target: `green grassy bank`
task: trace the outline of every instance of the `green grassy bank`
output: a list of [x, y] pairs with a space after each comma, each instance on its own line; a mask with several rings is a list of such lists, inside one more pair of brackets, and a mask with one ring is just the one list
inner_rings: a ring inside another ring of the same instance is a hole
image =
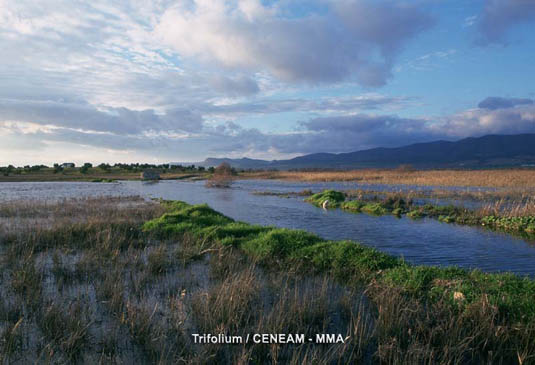
[[460, 314], [470, 309], [472, 304], [486, 301], [497, 309], [497, 315], [509, 321], [530, 321], [535, 319], [535, 281], [510, 274], [492, 274], [455, 268], [442, 268], [422, 266], [413, 266], [399, 259], [373, 249], [351, 241], [326, 241], [315, 235], [305, 231], [252, 225], [235, 221], [213, 210], [206, 205], [191, 205], [181, 202], [163, 202], [170, 211], [158, 218], [145, 223], [144, 229], [166, 237], [189, 233], [202, 240], [212, 240], [222, 245], [230, 245], [239, 248], [261, 262], [271, 265], [296, 265], [314, 271], [330, 271], [337, 277], [343, 279], [351, 278], [386, 286], [395, 286], [408, 295], [435, 302], [444, 301], [450, 304]]
[[[445, 268], [410, 265], [402, 260], [354, 242], [346, 241], [327, 241], [313, 234], [304, 231], [258, 226], [235, 221], [213, 210], [206, 205], [191, 205], [181, 202], [162, 202], [169, 211], [160, 217], [145, 223], [144, 230], [159, 235], [162, 239], [191, 233], [201, 242], [212, 241], [217, 245], [237, 248], [270, 270], [287, 270], [292, 267], [298, 268], [303, 273], [317, 274], [326, 273], [335, 278], [343, 285], [356, 285], [362, 287], [371, 301], [377, 308], [380, 326], [384, 326], [382, 336], [401, 343], [394, 346], [409, 349], [417, 343], [429, 341], [434, 350], [453, 351], [443, 359], [455, 359], [461, 363], [494, 359], [525, 363], [525, 359], [535, 359], [535, 281], [510, 274], [492, 274], [474, 270], [470, 271], [454, 267]], [[398, 306], [395, 316], [408, 316], [402, 319], [390, 317], [386, 320], [381, 313], [387, 306]], [[339, 195], [327, 192], [330, 199]], [[454, 351], [451, 346], [460, 346]]]
[[341, 192], [330, 190], [325, 191], [315, 194], [305, 200], [315, 205], [321, 207], [325, 201], [329, 201], [328, 208], [340, 208], [344, 210], [356, 213], [366, 213], [374, 215], [387, 215], [389, 214], [399, 216], [405, 215], [415, 219], [426, 217], [433, 218], [446, 223], [455, 223], [459, 224], [483, 226], [493, 229], [535, 237], [535, 216], [518, 216], [486, 215], [465, 208], [457, 207], [452, 205], [444, 206], [437, 206], [430, 204], [420, 205], [416, 205], [401, 196], [390, 196], [383, 199], [364, 199], [346, 200], [346, 196]]

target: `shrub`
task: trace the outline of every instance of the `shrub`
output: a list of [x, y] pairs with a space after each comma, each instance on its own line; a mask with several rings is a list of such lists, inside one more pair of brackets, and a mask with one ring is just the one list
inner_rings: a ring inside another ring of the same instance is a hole
[[87, 173], [90, 168], [92, 168], [92, 164], [90, 163], [84, 163], [84, 165], [80, 168], [80, 172], [83, 174]]
[[409, 164], [402, 164], [398, 166], [396, 170], [402, 172], [412, 172], [416, 171], [416, 170], [413, 165]]
[[207, 180], [206, 185], [209, 187], [225, 188], [229, 188], [233, 181], [235, 173], [234, 171], [228, 163], [225, 162], [220, 164], [217, 168], [215, 168], [213, 173], [211, 177]]

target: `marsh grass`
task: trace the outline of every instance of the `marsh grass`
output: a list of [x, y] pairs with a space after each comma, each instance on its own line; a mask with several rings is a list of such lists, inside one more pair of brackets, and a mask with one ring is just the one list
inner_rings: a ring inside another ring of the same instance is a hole
[[[304, 333], [306, 337], [314, 337], [316, 333], [341, 333], [348, 337], [354, 334], [353, 321], [341, 319], [339, 313], [345, 307], [348, 318], [356, 318], [360, 316], [357, 306], [346, 304], [358, 302], [358, 292], [344, 292], [330, 277], [307, 277], [291, 273], [277, 274], [261, 268], [255, 263], [242, 265], [242, 257], [232, 256], [237, 262], [228, 265], [239, 271], [220, 279], [219, 284], [197, 294], [192, 297], [192, 307], [198, 330], [204, 333], [222, 333], [228, 335], [239, 333], [296, 334]], [[252, 343], [240, 345], [204, 345], [205, 356], [215, 363], [227, 362], [264, 363], [270, 362], [281, 363], [327, 363], [360, 359], [363, 353], [362, 348], [366, 342], [357, 340], [343, 345], [318, 346], [314, 344], [258, 344]], [[226, 255], [226, 264], [233, 259]], [[242, 349], [237, 352], [232, 349]], [[360, 344], [361, 350], [357, 350]]]
[[217, 251], [214, 247], [212, 241], [207, 238], [201, 239], [196, 239], [192, 234], [185, 233], [181, 239], [181, 243], [174, 252], [175, 258], [180, 261], [184, 267], [195, 261], [202, 259], [204, 255], [210, 252]]
[[24, 318], [21, 318], [13, 324], [9, 323], [0, 333], [0, 360], [7, 359], [22, 348], [23, 338], [21, 331], [21, 325]]
[[163, 274], [172, 264], [169, 259], [166, 247], [162, 245], [153, 249], [148, 255], [147, 259], [147, 263], [148, 269], [153, 275]]
[[[2, 290], [2, 302], [0, 306], [0, 327], [2, 331], [2, 358], [23, 361], [77, 362], [83, 360], [97, 359], [101, 339], [90, 335], [102, 326], [112, 326], [114, 320], [106, 317], [95, 300], [94, 292], [97, 287], [100, 299], [109, 294], [115, 308], [124, 308], [122, 302], [115, 293], [119, 292], [104, 278], [111, 277], [119, 258], [127, 253], [130, 246], [139, 250], [150, 244], [150, 236], [141, 236], [139, 226], [146, 220], [159, 215], [163, 211], [158, 204], [147, 202], [137, 197], [127, 198], [65, 200], [58, 202], [12, 202], [0, 204], [0, 211], [3, 217], [8, 219], [9, 224], [2, 227], [0, 234], [2, 245], [0, 250], [2, 271], [0, 286]], [[122, 280], [113, 284], [123, 284]]]
[[358, 189], [354, 190], [343, 191], [349, 201], [378, 201], [397, 200], [402, 199], [410, 205], [419, 199], [432, 204], [434, 202], [441, 203], [442, 206], [450, 205], [454, 205], [461, 208], [466, 204], [475, 203], [474, 213], [480, 216], [486, 216], [490, 215], [512, 217], [535, 216], [535, 191], [531, 190], [517, 189], [502, 189], [494, 191], [471, 191], [434, 189], [429, 191], [427, 190], [410, 190], [384, 191]]
[[399, 288], [391, 287], [387, 288], [375, 288], [378, 292], [373, 295], [377, 302], [376, 338], [378, 342], [377, 355], [387, 363], [395, 363], [399, 364], [416, 363], [533, 363], [534, 359], [533, 323], [523, 326], [507, 324], [508, 320], [498, 319], [498, 310], [483, 297], [477, 302], [472, 303], [466, 312], [460, 314], [445, 301], [439, 301], [431, 304], [405, 295]]
[[11, 272], [11, 287], [14, 293], [18, 295], [23, 301], [26, 307], [32, 310], [37, 309], [40, 304], [41, 296], [43, 288], [43, 282], [44, 278], [42, 273], [37, 270], [34, 260], [32, 256], [21, 258], [21, 262], [16, 264], [15, 268]]
[[506, 199], [504, 198], [494, 201], [485, 203], [482, 207], [475, 211], [481, 216], [492, 216], [515, 217], [524, 217], [535, 216], [535, 194], [530, 196], [525, 196], [517, 200]]
[[[234, 221], [205, 206], [192, 206], [179, 202], [142, 202], [123, 198], [110, 204], [105, 200], [79, 201], [92, 206], [78, 210], [76, 200], [28, 209], [35, 213], [22, 213], [25, 208], [10, 208], [10, 217], [21, 222], [15, 235], [9, 228], [1, 231], [0, 361], [8, 363], [213, 363], [288, 363], [292, 364], [375, 363], [527, 363], [535, 361], [535, 337], [533, 301], [534, 283], [528, 279], [460, 270], [409, 266], [400, 260], [353, 242], [329, 242], [306, 232], [256, 226]], [[340, 334], [346, 342], [335, 344], [277, 344], [245, 343], [232, 345], [194, 343], [192, 333], [207, 333], [245, 336], [260, 333], [304, 334], [308, 337], [320, 333]], [[45, 217], [48, 208], [53, 221], [44, 221], [42, 225], [26, 224], [28, 215]], [[63, 214], [61, 204], [68, 204], [71, 214]], [[455, 299], [455, 293], [462, 293], [462, 299]]]
[[200, 292], [193, 296], [192, 301], [192, 309], [196, 319], [199, 330], [203, 333], [222, 333], [230, 335], [239, 332], [253, 321], [255, 316], [255, 309], [260, 307], [259, 288], [259, 284], [258, 280], [255, 276], [255, 267], [251, 266], [245, 270], [232, 274], [227, 277], [220, 283], [206, 292]]
[[88, 330], [90, 323], [84, 304], [77, 301], [67, 307], [53, 303], [47, 307], [42, 309], [42, 313], [39, 313], [38, 325], [47, 340], [56, 348], [65, 353], [70, 360], [77, 360], [87, 342]]
[[[265, 247], [278, 242], [277, 255], [285, 252], [286, 232], [236, 223], [206, 207], [189, 207], [181, 203], [159, 204], [122, 199], [109, 204], [95, 200], [68, 201], [40, 204], [25, 212], [27, 205], [5, 209], [6, 214], [21, 224], [16, 234], [7, 229], [2, 232], [2, 267], [1, 288], [7, 288], [0, 302], [1, 359], [7, 361], [65, 363], [92, 362], [122, 363], [145, 362], [151, 363], [292, 362], [332, 363], [341, 359], [357, 360], [362, 352], [354, 350], [356, 343], [337, 347], [336, 352], [328, 346], [271, 344], [209, 345], [193, 344], [191, 334], [206, 331], [239, 335], [258, 333], [311, 333], [324, 329], [347, 335], [352, 322], [348, 319], [359, 315], [357, 309], [346, 303], [357, 301], [358, 294], [344, 295], [340, 286], [327, 276], [301, 276], [297, 267], [280, 272], [267, 268], [268, 256], [259, 253], [255, 260], [233, 245], [261, 234], [261, 240], [269, 242]], [[175, 207], [183, 207], [192, 218], [191, 222], [165, 232], [148, 232], [140, 229], [143, 223], [168, 211], [166, 218], [180, 223], [184, 215], [172, 213]], [[41, 225], [26, 224], [28, 218], [46, 217], [48, 209], [53, 222], [47, 220]], [[338, 311], [346, 307], [348, 321], [341, 320]], [[308, 243], [306, 233], [298, 233], [294, 238], [305, 237], [299, 245]], [[92, 205], [78, 210], [77, 203]], [[69, 215], [59, 208], [66, 203]]]
[[[244, 233], [241, 240], [231, 240], [211, 233], [215, 229], [225, 231], [225, 226], [238, 224], [209, 210], [206, 206], [191, 206], [180, 203], [168, 202], [172, 212], [146, 224], [145, 229], [159, 231], [167, 237], [174, 234], [179, 236], [185, 226], [199, 238], [210, 236], [219, 241], [223, 247], [235, 247], [252, 257], [262, 270], [284, 272], [297, 277], [301, 274], [315, 276], [326, 275], [343, 283], [351, 282], [365, 289], [367, 300], [367, 317], [358, 312], [344, 316], [345, 334], [358, 333], [358, 337], [350, 341], [352, 358], [389, 363], [528, 363], [535, 359], [534, 325], [535, 309], [533, 305], [535, 284], [532, 280], [508, 274], [491, 274], [454, 268], [443, 268], [408, 265], [404, 262], [353, 242], [328, 242], [306, 232], [280, 229], [268, 227], [251, 236]], [[260, 318], [270, 331], [280, 330], [293, 331], [294, 325], [302, 331], [325, 331], [334, 320], [329, 309], [334, 301], [341, 308], [336, 313], [343, 313], [348, 301], [336, 298], [335, 292], [316, 286], [314, 290], [315, 297], [308, 297], [304, 291], [293, 297], [284, 287], [271, 283], [282, 296], [272, 302], [275, 310], [263, 316], [257, 312], [258, 305], [254, 305], [255, 311], [244, 316], [242, 312], [232, 312], [244, 327]], [[302, 354], [297, 350], [280, 357], [291, 345], [267, 352], [255, 348], [242, 352], [253, 359], [260, 355], [286, 362], [308, 359], [321, 363], [329, 357], [323, 352], [320, 357], [314, 347]], [[246, 308], [257, 300], [257, 290], [246, 279], [239, 288], [250, 288], [253, 294], [243, 295], [248, 300], [240, 306]], [[207, 328], [228, 328], [228, 316], [216, 317]], [[219, 360], [228, 360], [227, 347], [214, 346], [212, 355]], [[347, 350], [330, 352], [340, 362], [347, 354]], [[220, 300], [221, 290], [216, 286], [205, 295], [213, 295]], [[401, 208], [401, 203], [393, 199], [391, 206], [395, 209]], [[287, 267], [298, 268], [288, 272]], [[323, 302], [327, 298], [331, 299], [330, 303]]]

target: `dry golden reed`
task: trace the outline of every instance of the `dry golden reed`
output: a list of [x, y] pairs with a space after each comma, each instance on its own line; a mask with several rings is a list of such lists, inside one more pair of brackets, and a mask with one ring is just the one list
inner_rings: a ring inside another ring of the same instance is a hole
[[315, 182], [328, 181], [348, 181], [366, 183], [395, 184], [438, 186], [506, 187], [511, 188], [535, 188], [535, 170], [531, 169], [455, 170], [423, 170], [409, 171], [398, 169], [363, 169], [361, 170], [337, 171], [311, 171], [307, 172], [297, 171], [271, 171], [244, 173], [240, 176], [247, 178], [260, 178]]

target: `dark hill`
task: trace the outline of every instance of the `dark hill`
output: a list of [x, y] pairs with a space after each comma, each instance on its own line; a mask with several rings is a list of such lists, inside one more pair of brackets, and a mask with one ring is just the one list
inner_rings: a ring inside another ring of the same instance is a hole
[[268, 168], [285, 169], [312, 168], [337, 168], [342, 169], [372, 167], [396, 167], [402, 164], [409, 164], [419, 168], [456, 167], [472, 168], [535, 165], [535, 134], [521, 134], [517, 135], [489, 135], [475, 138], [471, 137], [454, 142], [446, 141], [437, 141], [425, 143], [419, 143], [401, 147], [391, 148], [377, 148], [347, 153], [334, 154], [330, 153], [318, 153], [306, 155], [287, 160], [278, 160], [270, 161], [246, 159], [219, 159], [211, 158], [197, 164], [203, 166], [215, 166], [222, 162], [227, 162], [237, 168], [264, 169]]

